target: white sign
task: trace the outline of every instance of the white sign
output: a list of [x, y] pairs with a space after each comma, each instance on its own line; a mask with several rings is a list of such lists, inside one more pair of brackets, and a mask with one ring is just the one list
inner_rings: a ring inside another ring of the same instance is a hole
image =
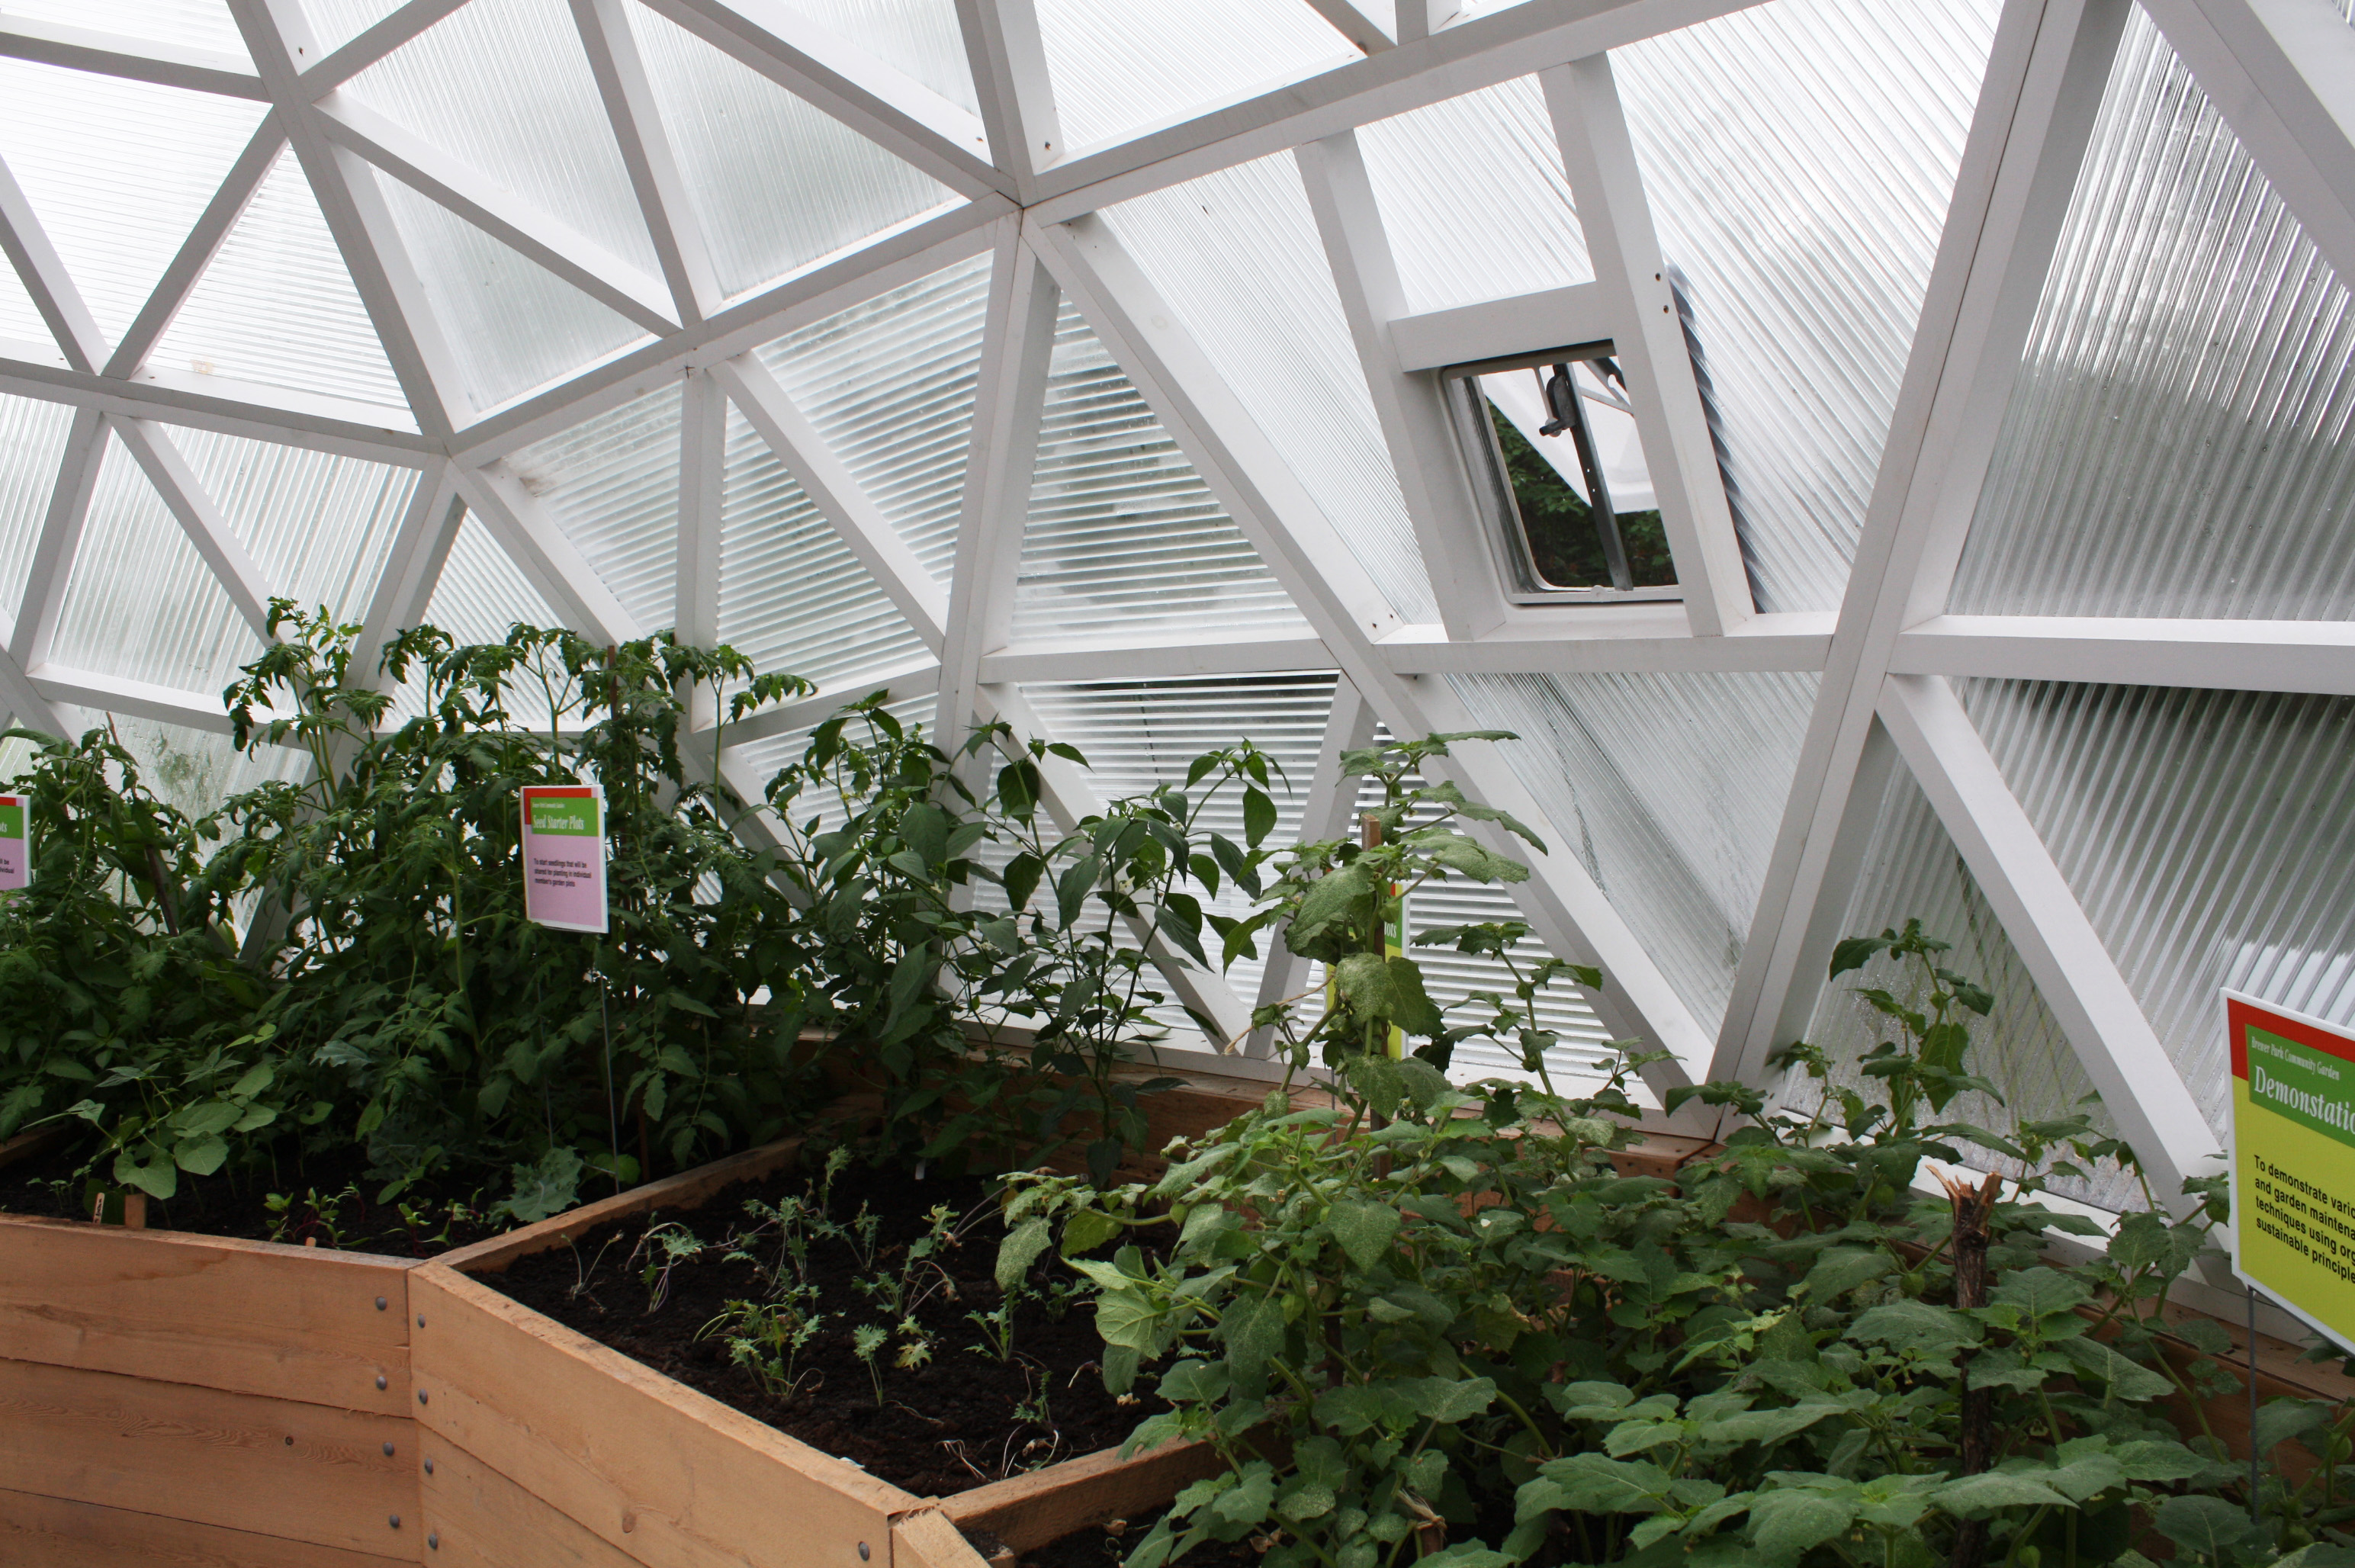
[[602, 933], [609, 931], [604, 835], [604, 803], [601, 787], [582, 785], [536, 785], [521, 790], [523, 867], [527, 917], [535, 923], [559, 929]]

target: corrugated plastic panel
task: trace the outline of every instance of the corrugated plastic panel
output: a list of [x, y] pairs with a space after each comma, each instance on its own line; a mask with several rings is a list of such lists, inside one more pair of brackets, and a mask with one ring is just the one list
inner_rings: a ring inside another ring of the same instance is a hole
[[[460, 645], [503, 642], [517, 623], [546, 628], [560, 624], [559, 618], [480, 520], [471, 513], [464, 517], [421, 621], [449, 635]], [[422, 713], [423, 682], [413, 676], [396, 695], [390, 724]], [[517, 688], [512, 707], [520, 721], [545, 723], [546, 707], [527, 688]]]
[[1523, 78], [1361, 127], [1357, 133], [1412, 311], [1430, 311], [1591, 281], [1594, 275], [1550, 121], [1535, 78]]
[[954, 102], [978, 113], [978, 106], [954, 0], [804, 0], [796, 8], [875, 57]]
[[176, 428], [167, 432], [260, 570], [270, 592], [292, 598], [305, 611], [325, 603], [341, 620], [363, 618], [390, 544], [420, 476], [416, 470], [197, 430]]
[[674, 383], [510, 455], [506, 465], [540, 501], [604, 583], [643, 628], [674, 626], [680, 444], [680, 389]]
[[[1022, 688], [1051, 738], [1075, 745], [1087, 757], [1095, 790], [1107, 800], [1143, 794], [1158, 785], [1183, 785], [1188, 766], [1200, 752], [1250, 739], [1280, 762], [1291, 783], [1270, 791], [1280, 814], [1269, 845], [1296, 842], [1301, 812], [1332, 704], [1335, 677], [1324, 671], [1295, 675], [1261, 675], [1183, 680], [1028, 685]], [[1243, 842], [1241, 793], [1231, 787], [1204, 812], [1199, 827]], [[1247, 1008], [1252, 1003], [1265, 962], [1263, 958], [1240, 960], [1226, 974], [1230, 985]], [[1223, 884], [1217, 898], [1204, 901], [1206, 911], [1239, 917], [1252, 908], [1251, 899], [1231, 884]], [[1199, 1038], [1179, 1008], [1171, 1007], [1165, 1020], [1194, 1040]], [[1210, 935], [1204, 944], [1216, 964], [1218, 942]]]
[[623, 260], [655, 274], [657, 261], [574, 21], [565, 0], [473, 0], [348, 82], [343, 89]]
[[[1609, 1053], [1602, 1049], [1608, 1032], [1582, 998], [1566, 981], [1557, 981], [1538, 997], [1538, 1025], [1563, 1036], [1547, 1056], [1547, 1072], [1558, 1092], [1578, 1093], [1607, 1075]], [[1462, 1005], [1475, 992], [1512, 993], [1515, 982], [1511, 968], [1500, 959], [1459, 954], [1447, 947], [1417, 947], [1412, 954], [1423, 969], [1428, 993], [1457, 1026], [1493, 1016], [1487, 1005]], [[1408, 898], [1407, 922], [1411, 937], [1440, 927], [1526, 920], [1508, 886], [1455, 880], [1429, 882]], [[1516, 1051], [1487, 1040], [1459, 1042], [1450, 1063], [1450, 1076], [1460, 1082], [1498, 1077], [1536, 1082]], [[1548, 956], [1549, 949], [1533, 936], [1515, 945], [1515, 962], [1529, 964]], [[1382, 800], [1378, 784], [1361, 780], [1359, 809], [1375, 809]], [[1323, 983], [1322, 965], [1314, 967], [1314, 980]], [[1380, 739], [1391, 738], [1387, 727], [1377, 727]], [[1419, 785], [1424, 781], [1415, 774], [1408, 782]]]
[[24, 581], [54, 485], [73, 410], [64, 405], [0, 394], [0, 613], [12, 632]]
[[[731, 783], [741, 786], [747, 801], [757, 799], [769, 782], [786, 766], [799, 762], [816, 726], [813, 723], [739, 745], [730, 745], [726, 752]], [[887, 703], [885, 709], [911, 732], [921, 730], [929, 735], [935, 702], [932, 693]], [[792, 820], [798, 826], [816, 818], [822, 829], [842, 819], [839, 803], [806, 794], [796, 800]], [[863, 726], [854, 725], [846, 730], [847, 737], [863, 743], [867, 737]]]
[[0, 336], [47, 346], [51, 340], [51, 334], [12, 267], [0, 272]]
[[210, 703], [263, 648], [120, 440], [110, 432], [84, 530], [68, 582], [50, 654], [51, 661], [66, 667], [175, 688]]
[[5, 12], [13, 17], [99, 30], [114, 36], [226, 53], [250, 61], [243, 39], [222, 0], [105, 0], [102, 9], [94, 8], [88, 0], [9, 0]]
[[1409, 623], [1438, 620], [1429, 581], [1297, 168], [1288, 153], [1250, 163], [1114, 207], [1103, 214], [1140, 266], [1337, 528], [1396, 612]]
[[464, 394], [479, 412], [570, 375], [649, 336], [644, 329], [396, 180], [375, 176], [421, 280], [457, 365]]
[[2110, 83], [1950, 598], [1955, 610], [1984, 613], [2338, 619], [2355, 612], [2355, 304], [2153, 25], [2136, 8]]
[[757, 351], [794, 401], [935, 578], [950, 578], [974, 408], [990, 267], [987, 255], [962, 262], [789, 334]]
[[722, 289], [731, 294], [753, 289], [955, 199], [954, 194], [900, 158], [644, 6], [632, 5], [631, 19]]
[[[229, 734], [207, 731], [136, 716], [116, 716], [111, 720], [116, 736], [137, 761], [144, 788], [195, 818], [210, 813], [229, 797], [272, 781], [296, 782], [309, 773], [308, 755], [288, 748], [263, 746], [251, 757], [239, 751]], [[103, 709], [59, 704], [59, 717], [75, 739], [91, 730], [107, 728], [111, 719]]]
[[1306, 628], [1296, 608], [1068, 299], [1061, 307], [1051, 360], [1013, 620], [1017, 640], [1097, 638], [1107, 642], [1207, 627], [1296, 632]]
[[1093, 144], [1132, 135], [1156, 124], [1265, 91], [1361, 57], [1302, 0], [1039, 0], [1037, 13], [1067, 157]]
[[1975, 722], [2212, 1125], [2222, 1134], [2229, 1119], [2229, 1072], [2218, 987], [2232, 987], [2342, 1025], [2355, 1024], [2355, 893], [2343, 869], [2355, 848], [2355, 699], [2335, 697], [1976, 680], [1957, 684]]
[[304, 10], [322, 49], [333, 50], [400, 8], [401, 0], [305, 0]]
[[[101, 331], [112, 341], [129, 325], [266, 112], [260, 103], [11, 59], [0, 59], [0, 151]], [[85, 6], [75, 26], [89, 27], [92, 19]]]
[[1779, 0], [1612, 51], [1662, 248], [1678, 280], [1759, 608], [1771, 612], [1837, 608], [1842, 596], [1992, 40], [1996, 0]]
[[[1952, 944], [1940, 962], [1984, 986], [1995, 998], [1990, 1016], [1972, 1021], [1973, 1046], [1966, 1065], [1998, 1086], [2001, 1104], [1975, 1091], [1956, 1097], [1939, 1115], [1998, 1130], [2073, 1114], [2093, 1084], [1923, 793], [1901, 762], [1893, 768], [1868, 851], [1840, 926], [1843, 934], [1876, 934], [1919, 917], [1926, 933]], [[1800, 983], [1822, 987], [1805, 1037], [1826, 1051], [1836, 1066], [1836, 1079], [1875, 1098], [1852, 1064], [1889, 1035], [1885, 1019], [1850, 995], [1857, 986], [1886, 986], [1901, 977], [1895, 965], [1881, 959], [1827, 986], [1819, 975], [1800, 976]], [[2096, 1171], [2092, 1181], [2056, 1184], [2062, 1194], [2116, 1210], [2137, 1193], [2131, 1179], [2112, 1168]], [[1796, 1072], [1782, 1086], [1785, 1101], [1803, 1112], [1814, 1109], [1819, 1089]], [[1977, 1168], [2018, 1173], [2017, 1164], [1958, 1145]]]
[[823, 685], [926, 656], [924, 643], [856, 557], [852, 555], [758, 432], [730, 406], [727, 438], [719, 608], [719, 636], [765, 672], [796, 673]]
[[1542, 809], [1550, 852], [1574, 854], [1640, 940], [1703, 1028], [1713, 1029], [1724, 1013], [1818, 684], [1813, 672], [1456, 677], [1450, 683], [1484, 727], [1507, 729], [1521, 738], [1501, 748]]
[[293, 156], [282, 153], [147, 360], [157, 368], [207, 374], [373, 404], [385, 410], [384, 420], [397, 428], [416, 429], [400, 389], [310, 188]]

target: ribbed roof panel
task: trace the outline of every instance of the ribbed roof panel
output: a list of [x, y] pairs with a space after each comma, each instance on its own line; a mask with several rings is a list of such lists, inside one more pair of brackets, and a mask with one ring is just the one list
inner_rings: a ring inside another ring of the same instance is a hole
[[184, 453], [199, 481], [258, 568], [270, 592], [290, 598], [306, 611], [324, 604], [340, 620], [362, 620], [396, 531], [418, 481], [417, 470], [186, 428], [170, 428], [163, 433]]
[[73, 411], [62, 405], [0, 394], [0, 610], [12, 632], [25, 578], [55, 484]]
[[507, 466], [545, 507], [639, 625], [649, 630], [674, 626], [680, 450], [680, 389], [673, 383], [510, 455]]

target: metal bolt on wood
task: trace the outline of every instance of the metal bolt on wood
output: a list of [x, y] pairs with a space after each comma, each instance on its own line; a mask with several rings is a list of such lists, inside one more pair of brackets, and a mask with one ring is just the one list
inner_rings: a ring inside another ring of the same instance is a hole
[[382, 1451], [385, 1456], [393, 1456], [395, 1452], [395, 1445], [390, 1442], [387, 1442], [382, 1445]]
[[429, 1549], [438, 1551], [439, 1542], [438, 1538], [438, 1532], [430, 1532], [427, 1539]]
[[388, 1309], [388, 1297], [378, 1296], [375, 1298], [375, 1308], [380, 1312]]
[[433, 1459], [429, 1456], [423, 1460], [423, 1469], [425, 1474], [432, 1475], [435, 1467]]
[[425, 1405], [428, 1402], [428, 1395], [426, 1392], [420, 1390], [417, 1394], [418, 1403], [421, 1405]]
[[858, 1543], [858, 1554], [862, 1561], [868, 1561], [870, 1556], [870, 1549], [868, 1542], [861, 1541]]
[[389, 1386], [389, 1378], [383, 1374], [378, 1374], [375, 1381], [377, 1389], [380, 1391], [386, 1390]]
[[389, 1523], [390, 1528], [396, 1529], [400, 1528], [401, 1522], [400, 1516], [395, 1514], [389, 1516]]

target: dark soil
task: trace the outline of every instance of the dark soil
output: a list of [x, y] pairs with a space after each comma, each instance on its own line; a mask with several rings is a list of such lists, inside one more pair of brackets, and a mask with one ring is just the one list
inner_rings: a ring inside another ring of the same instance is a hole
[[[1116, 1520], [1075, 1531], [1020, 1556], [1021, 1568], [1117, 1568], [1123, 1558], [1148, 1534], [1166, 1510], [1157, 1509], [1133, 1520]], [[1232, 1543], [1207, 1541], [1180, 1560], [1176, 1568], [1256, 1568], [1262, 1557], [1248, 1538]]]
[[[410, 1257], [429, 1256], [507, 1228], [479, 1212], [492, 1199], [487, 1191], [460, 1191], [454, 1182], [420, 1183], [384, 1205], [373, 1200], [385, 1183], [368, 1177], [366, 1154], [356, 1149], [300, 1157], [289, 1151], [273, 1167], [197, 1178], [182, 1173], [175, 1198], [147, 1203], [147, 1228]], [[89, 1221], [92, 1208], [89, 1180], [80, 1170], [91, 1156], [87, 1146], [77, 1145], [0, 1167], [0, 1213]]]
[[[996, 1311], [1003, 1301], [992, 1277], [1003, 1230], [986, 1182], [972, 1178], [918, 1179], [905, 1173], [852, 1166], [837, 1178], [825, 1212], [846, 1226], [864, 1210], [879, 1222], [868, 1266], [847, 1240], [816, 1238], [808, 1248], [805, 1275], [823, 1319], [794, 1362], [794, 1390], [781, 1396], [732, 1360], [719, 1330], [703, 1334], [735, 1302], [768, 1299], [773, 1268], [793, 1284], [779, 1230], [747, 1211], [748, 1199], [773, 1206], [812, 1194], [806, 1171], [730, 1189], [700, 1210], [633, 1217], [517, 1263], [485, 1283], [665, 1374], [918, 1495], [945, 1495], [1121, 1443], [1140, 1420], [1164, 1407], [1148, 1396], [1119, 1403], [1103, 1386], [1092, 1306], [1069, 1289], [1076, 1276], [1050, 1253], [1036, 1267], [1014, 1318], [1013, 1356], [1001, 1360], [966, 1315]], [[901, 1317], [859, 1285], [912, 1270], [916, 1289], [931, 1292], [913, 1315], [932, 1349], [928, 1363], [901, 1367]], [[959, 1234], [920, 1260], [909, 1256], [940, 1205], [959, 1221]], [[662, 1238], [687, 1228], [706, 1249], [659, 1275]], [[864, 1326], [890, 1335], [870, 1363], [855, 1354], [854, 1332]], [[728, 1258], [737, 1239], [761, 1262]]]

